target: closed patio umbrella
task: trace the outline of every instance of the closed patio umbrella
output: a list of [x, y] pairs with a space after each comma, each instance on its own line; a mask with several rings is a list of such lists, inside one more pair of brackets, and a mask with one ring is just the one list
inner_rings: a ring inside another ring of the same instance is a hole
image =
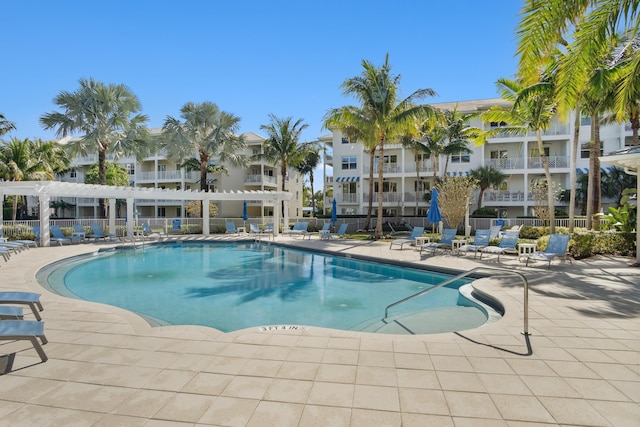
[[435, 223], [439, 223], [442, 219], [438, 204], [438, 194], [437, 189], [433, 188], [432, 195], [430, 207], [427, 213], [427, 217], [428, 221], [432, 223], [432, 235], [434, 232]]
[[[243, 221], [247, 221], [248, 219], [247, 210], [247, 206], [246, 199], [243, 203]], [[246, 226], [247, 225], [243, 223], [243, 225], [244, 225]]]
[[335, 228], [335, 224], [337, 221], [337, 206], [335, 198], [332, 201], [332, 212], [331, 221], [333, 225], [334, 229]]

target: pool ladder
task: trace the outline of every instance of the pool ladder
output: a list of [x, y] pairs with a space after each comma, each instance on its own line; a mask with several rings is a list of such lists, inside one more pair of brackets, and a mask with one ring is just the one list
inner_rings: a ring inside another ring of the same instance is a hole
[[476, 272], [484, 270], [493, 272], [498, 271], [511, 275], [517, 276], [521, 278], [524, 285], [524, 297], [523, 301], [524, 315], [524, 329], [523, 334], [529, 336], [528, 327], [528, 282], [526, 278], [523, 274], [502, 268], [488, 267], [475, 267], [475, 268], [460, 274], [452, 278], [446, 280], [430, 288], [421, 291], [390, 304], [385, 309], [385, 313], [383, 321], [388, 318], [389, 309], [415, 298], [427, 294], [455, 281], [468, 276]]

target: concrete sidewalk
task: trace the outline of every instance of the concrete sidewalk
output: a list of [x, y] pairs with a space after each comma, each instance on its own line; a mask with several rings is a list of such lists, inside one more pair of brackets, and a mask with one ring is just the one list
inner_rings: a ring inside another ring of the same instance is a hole
[[[56, 260], [106, 247], [111, 243], [86, 244], [33, 249], [15, 255], [0, 267], [1, 289], [42, 292], [48, 361], [42, 364], [35, 351], [25, 342], [0, 342], [0, 369], [13, 362], [11, 371], [0, 377], [0, 426], [243, 426], [522, 426], [527, 425], [638, 426], [640, 418], [640, 269], [629, 267], [630, 259], [597, 257], [565, 264], [555, 262], [549, 270], [541, 264], [526, 268], [513, 257], [501, 257], [499, 266], [521, 273], [529, 280], [529, 338], [523, 336], [523, 283], [512, 275], [478, 280], [474, 286], [498, 299], [507, 310], [504, 319], [474, 330], [457, 333], [416, 336], [369, 334], [311, 327], [263, 332], [257, 327], [225, 334], [207, 327], [151, 327], [137, 315], [106, 305], [68, 299], [47, 292], [34, 281], [37, 269]], [[498, 266], [495, 257], [479, 262], [470, 257], [420, 254], [412, 248], [390, 250], [388, 242], [338, 240], [320, 241], [280, 237], [278, 242], [340, 253], [397, 260], [427, 266], [468, 270], [476, 266]]]

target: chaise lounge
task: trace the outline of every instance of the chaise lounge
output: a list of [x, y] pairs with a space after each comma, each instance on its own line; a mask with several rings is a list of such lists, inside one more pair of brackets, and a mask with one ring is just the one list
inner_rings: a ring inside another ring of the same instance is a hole
[[41, 318], [39, 311], [43, 311], [43, 307], [40, 301], [40, 294], [36, 293], [26, 292], [0, 292], [0, 304], [7, 305], [24, 304], [29, 305], [36, 319], [40, 322]]
[[548, 268], [550, 268], [551, 261], [554, 259], [559, 258], [563, 260], [568, 260], [572, 264], [572, 260], [571, 256], [567, 254], [567, 249], [570, 238], [570, 234], [551, 234], [548, 241], [547, 248], [543, 251], [538, 251], [526, 256], [526, 261], [525, 265], [527, 267], [530, 259], [544, 261], [548, 261]]
[[404, 244], [415, 245], [416, 238], [421, 236], [424, 232], [424, 227], [420, 226], [415, 226], [410, 235], [406, 238], [401, 238], [392, 240], [390, 244], [390, 249], [395, 245], [399, 245], [401, 251]]
[[2, 320], [0, 323], [0, 340], [4, 341], [27, 340], [31, 342], [31, 343], [43, 362], [47, 362], [48, 358], [37, 338], [45, 345], [48, 341], [44, 334], [44, 323], [30, 320]]

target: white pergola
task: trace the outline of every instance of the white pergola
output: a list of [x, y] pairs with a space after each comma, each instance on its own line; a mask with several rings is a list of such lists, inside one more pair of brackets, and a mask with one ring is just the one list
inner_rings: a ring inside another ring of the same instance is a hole
[[[637, 176], [640, 169], [640, 147], [632, 147], [604, 156], [600, 157], [600, 161], [615, 165], [624, 169], [625, 173]], [[637, 215], [636, 233], [636, 264], [640, 266], [640, 215]], [[637, 183], [636, 195], [640, 195], [640, 176]], [[640, 207], [636, 206], [636, 213]]]
[[[109, 230], [115, 230], [116, 216], [116, 199], [125, 199], [127, 203], [127, 218], [134, 218], [134, 200], [139, 199], [188, 201], [199, 200], [204, 202], [206, 207], [210, 201], [232, 200], [243, 201], [249, 200], [258, 201], [271, 201], [274, 205], [274, 225], [279, 224], [278, 208], [281, 201], [285, 203], [284, 223], [288, 225], [288, 202], [294, 196], [288, 192], [258, 191], [204, 192], [200, 191], [131, 187], [122, 187], [82, 184], [52, 181], [1, 181], [0, 186], [0, 196], [9, 195], [20, 195], [38, 197], [40, 206], [39, 215], [41, 234], [41, 246], [50, 246], [49, 222], [50, 218], [50, 203], [51, 197], [77, 197], [109, 199]], [[208, 209], [203, 209], [203, 235], [210, 236]], [[133, 239], [134, 231], [134, 222], [130, 220], [127, 224], [127, 236]], [[280, 227], [274, 226], [274, 236], [278, 235]], [[2, 209], [0, 209], [0, 226], [2, 225], [3, 217]]]

